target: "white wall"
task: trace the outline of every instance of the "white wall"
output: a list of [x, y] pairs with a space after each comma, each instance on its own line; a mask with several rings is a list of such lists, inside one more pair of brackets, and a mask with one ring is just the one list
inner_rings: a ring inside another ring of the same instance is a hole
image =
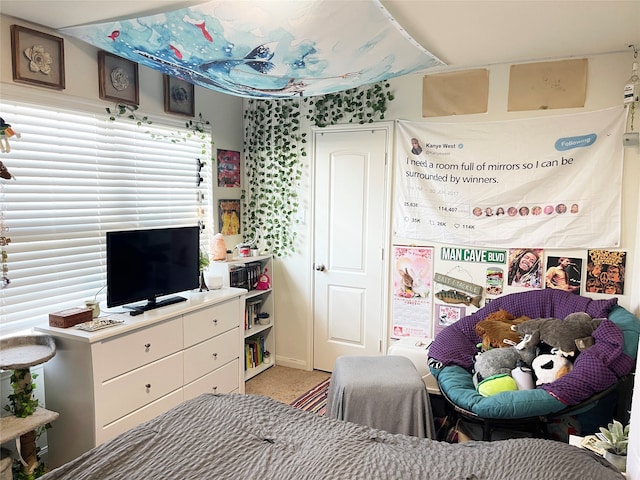
[[[421, 115], [422, 95], [422, 74], [407, 75], [390, 81], [395, 98], [390, 104], [384, 120], [399, 119], [428, 122], [491, 121], [563, 114], [601, 109], [622, 104], [622, 89], [631, 72], [632, 55], [623, 53], [589, 57], [586, 104], [584, 108], [525, 112], [507, 112], [507, 97], [510, 65], [489, 65], [490, 75], [489, 105], [487, 113], [454, 117], [423, 119]], [[277, 333], [277, 360], [280, 364], [312, 369], [312, 307], [310, 303], [312, 288], [312, 221], [310, 217], [311, 193], [309, 164], [305, 168], [301, 198], [305, 221], [298, 229], [300, 243], [297, 254], [278, 261], [276, 271], [276, 308], [278, 324]], [[622, 190], [623, 200], [622, 213], [623, 217], [622, 240], [619, 250], [627, 251], [625, 295], [619, 296], [619, 303], [636, 314], [640, 314], [640, 260], [638, 256], [640, 245], [640, 231], [637, 226], [640, 206], [640, 150], [636, 147], [625, 149], [624, 169]], [[405, 243], [416, 243], [412, 241], [394, 238], [392, 242]], [[548, 249], [544, 252], [548, 255], [555, 255], [556, 251]], [[571, 253], [563, 250], [562, 255]]]

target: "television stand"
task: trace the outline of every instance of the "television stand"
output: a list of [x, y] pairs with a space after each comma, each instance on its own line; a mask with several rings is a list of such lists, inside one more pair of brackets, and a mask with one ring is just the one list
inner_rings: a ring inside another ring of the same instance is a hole
[[124, 308], [132, 310], [132, 311], [128, 313], [132, 316], [136, 316], [142, 314], [147, 311], [150, 310], [182, 302], [188, 300], [184, 297], [178, 296], [174, 296], [163, 299], [159, 301], [153, 300], [149, 300], [145, 305], [137, 306], [124, 306]]

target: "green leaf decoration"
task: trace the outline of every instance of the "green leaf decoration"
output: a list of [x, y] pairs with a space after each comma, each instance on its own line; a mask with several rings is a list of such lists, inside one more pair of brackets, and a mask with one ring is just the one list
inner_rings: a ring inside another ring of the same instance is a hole
[[263, 247], [276, 257], [282, 257], [296, 253], [297, 233], [293, 227], [299, 223], [296, 217], [300, 203], [291, 200], [298, 197], [299, 181], [302, 177], [304, 161], [308, 155], [306, 149], [307, 137], [312, 127], [325, 127], [330, 125], [354, 123], [364, 124], [384, 119], [388, 103], [393, 100], [389, 83], [381, 82], [376, 84], [318, 97], [309, 97], [284, 100], [247, 100], [243, 116], [245, 120], [244, 153], [246, 184], [241, 196], [243, 207], [242, 225], [246, 238], [253, 238], [258, 228], [262, 234]]

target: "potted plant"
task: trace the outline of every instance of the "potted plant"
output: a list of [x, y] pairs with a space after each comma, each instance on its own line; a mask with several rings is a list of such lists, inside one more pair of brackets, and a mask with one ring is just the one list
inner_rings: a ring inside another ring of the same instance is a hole
[[626, 472], [626, 459], [629, 436], [629, 429], [630, 425], [623, 426], [618, 420], [613, 420], [613, 422], [608, 424], [608, 428], [601, 427], [599, 428], [601, 435], [597, 435], [598, 441], [596, 444], [597, 447], [605, 449], [605, 458], [622, 472]]

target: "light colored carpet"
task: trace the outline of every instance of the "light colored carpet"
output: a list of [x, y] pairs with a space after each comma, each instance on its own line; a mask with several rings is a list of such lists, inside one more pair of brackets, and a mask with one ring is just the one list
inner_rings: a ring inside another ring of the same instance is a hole
[[330, 377], [330, 373], [317, 370], [310, 371], [275, 365], [245, 383], [245, 393], [263, 395], [274, 399], [286, 404], [290, 404], [299, 397], [326, 379]]

